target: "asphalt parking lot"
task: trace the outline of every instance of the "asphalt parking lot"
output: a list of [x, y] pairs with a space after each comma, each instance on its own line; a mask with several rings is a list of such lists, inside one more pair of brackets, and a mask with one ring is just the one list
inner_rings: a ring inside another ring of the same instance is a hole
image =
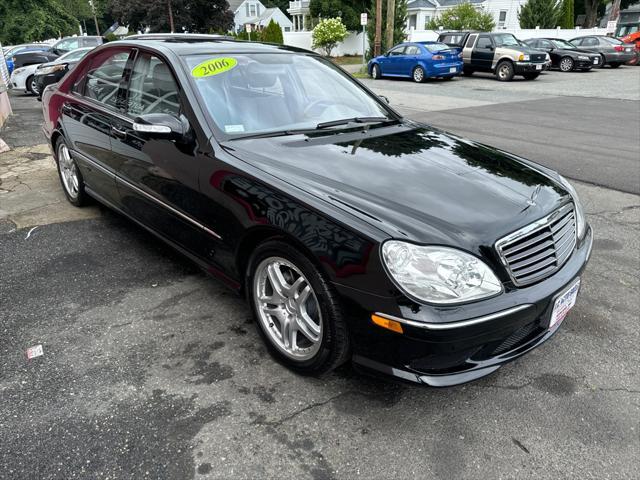
[[[322, 379], [299, 377], [274, 362], [263, 347], [247, 305], [179, 255], [125, 219], [99, 206], [78, 210], [66, 204], [39, 127], [41, 106], [31, 97], [12, 95], [15, 114], [0, 135], [13, 149], [0, 158], [0, 478], [221, 478], [399, 479], [412, 478], [638, 478], [640, 451], [640, 330], [637, 323], [640, 300], [640, 67], [625, 67], [580, 74], [547, 73], [534, 82], [501, 83], [483, 76], [417, 85], [407, 81], [363, 81], [408, 116], [518, 153], [558, 169], [575, 182], [595, 233], [594, 250], [576, 306], [552, 341], [476, 383], [437, 391], [361, 376], [348, 366]], [[42, 343], [44, 355], [27, 361], [26, 348]]]

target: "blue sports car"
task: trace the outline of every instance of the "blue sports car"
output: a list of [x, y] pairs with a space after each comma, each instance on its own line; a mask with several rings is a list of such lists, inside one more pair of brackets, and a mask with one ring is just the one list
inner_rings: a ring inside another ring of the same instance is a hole
[[368, 64], [369, 75], [374, 79], [378, 79], [384, 76], [393, 77], [406, 77], [411, 78], [416, 82], [422, 82], [425, 78], [438, 77], [449, 79], [461, 74], [463, 66], [462, 54], [443, 43], [431, 41], [411, 42], [403, 43], [393, 47], [385, 54], [371, 59]]

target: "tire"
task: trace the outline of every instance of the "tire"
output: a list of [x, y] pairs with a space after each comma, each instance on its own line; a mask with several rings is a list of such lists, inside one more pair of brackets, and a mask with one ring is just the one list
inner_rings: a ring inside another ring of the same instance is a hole
[[473, 75], [474, 71], [472, 68], [465, 66], [463, 66], [463, 75], [468, 77]]
[[526, 73], [522, 75], [527, 80], [534, 80], [539, 77], [540, 74], [538, 73]]
[[35, 76], [33, 75], [27, 78], [25, 83], [27, 92], [32, 94], [34, 95], [38, 95], [39, 91], [35, 82]]
[[598, 67], [599, 68], [604, 68], [604, 67], [606, 63], [606, 59], [604, 55], [600, 53], [601, 61]]
[[376, 80], [380, 79], [382, 75], [381, 74], [380, 67], [376, 64], [375, 63], [372, 67], [371, 72], [371, 77], [375, 80]]
[[621, 65], [621, 63], [616, 62], [612, 62], [611, 64], [610, 62], [610, 67], [614, 69], [617, 68], [619, 68]]
[[417, 83], [421, 83], [424, 81], [425, 77], [425, 73], [424, 69], [420, 66], [416, 66], [413, 70], [412, 73], [412, 77], [413, 81]]
[[566, 56], [567, 57], [562, 57], [559, 63], [559, 68], [561, 72], [569, 72], [573, 70], [575, 65], [575, 64], [574, 60], [570, 57]]
[[513, 64], [509, 60], [505, 61], [502, 61], [497, 65], [495, 73], [496, 78], [500, 81], [511, 81], [515, 74], [515, 70]]
[[65, 195], [70, 203], [77, 207], [81, 207], [87, 204], [89, 199], [85, 191], [82, 175], [75, 160], [71, 156], [67, 144], [62, 136], [57, 139], [55, 150], [55, 157], [59, 178]]
[[[323, 275], [309, 258], [290, 244], [280, 240], [273, 240], [260, 245], [252, 254], [246, 271], [246, 285], [247, 297], [255, 316], [259, 331], [272, 355], [288, 368], [305, 375], [320, 375], [334, 369], [348, 360], [350, 351], [348, 331], [338, 296]], [[306, 290], [307, 294], [302, 304], [297, 303]], [[273, 277], [280, 282], [280, 287], [274, 288]]]

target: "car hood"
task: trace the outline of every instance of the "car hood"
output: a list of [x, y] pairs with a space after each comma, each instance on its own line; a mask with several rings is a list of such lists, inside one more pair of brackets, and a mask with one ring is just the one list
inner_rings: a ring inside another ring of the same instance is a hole
[[567, 200], [568, 193], [541, 170], [496, 149], [478, 144], [422, 125], [402, 124], [315, 137], [300, 135], [227, 141], [224, 145], [234, 156], [289, 183], [293, 191], [300, 188], [372, 224], [390, 236], [419, 242], [455, 245], [472, 250], [492, 244], [497, 239], [544, 216]]

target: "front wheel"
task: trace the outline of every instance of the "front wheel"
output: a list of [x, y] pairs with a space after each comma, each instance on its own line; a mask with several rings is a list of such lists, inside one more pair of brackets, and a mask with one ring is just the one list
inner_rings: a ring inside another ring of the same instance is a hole
[[33, 76], [28, 77], [25, 84], [26, 84], [26, 88], [28, 92], [32, 94], [37, 95], [39, 94], [39, 89], [37, 83], [35, 79], [35, 76], [31, 75]]
[[375, 80], [379, 79], [381, 78], [381, 74], [380, 67], [376, 64], [375, 63], [372, 67], [371, 72], [371, 77]]
[[509, 61], [503, 61], [498, 64], [496, 71], [496, 78], [500, 81], [511, 81], [515, 74], [515, 70], [513, 64]]
[[569, 72], [573, 70], [574, 68], [574, 62], [572, 58], [568, 57], [564, 57], [560, 60], [559, 67], [560, 71], [565, 72]]
[[78, 207], [80, 207], [88, 203], [88, 199], [84, 189], [84, 184], [82, 175], [78, 167], [76, 162], [71, 155], [68, 147], [63, 137], [59, 137], [56, 143], [56, 159], [59, 176], [65, 195], [70, 203]]
[[329, 371], [348, 360], [349, 338], [339, 299], [329, 283], [310, 259], [291, 245], [280, 240], [268, 242], [258, 247], [251, 257], [247, 271], [246, 289], [261, 333], [273, 356], [290, 368], [302, 374], [318, 375]]
[[539, 77], [539, 73], [526, 73], [522, 76], [527, 80], [533, 80]]
[[418, 66], [414, 68], [412, 75], [413, 80], [417, 83], [421, 83], [424, 79], [425, 78], [425, 74], [424, 69], [420, 66]]

